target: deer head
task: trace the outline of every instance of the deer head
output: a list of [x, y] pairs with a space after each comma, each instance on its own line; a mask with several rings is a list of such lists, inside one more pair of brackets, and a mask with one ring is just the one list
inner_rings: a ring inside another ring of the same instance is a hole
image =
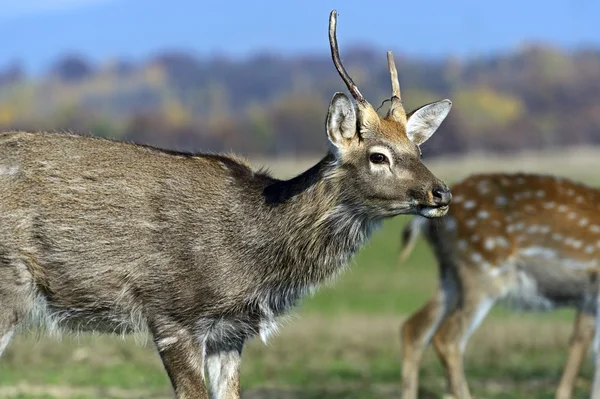
[[343, 93], [336, 93], [330, 103], [326, 124], [329, 143], [338, 168], [336, 173], [352, 174], [346, 187], [373, 215], [385, 217], [401, 214], [419, 214], [428, 218], [445, 216], [452, 196], [446, 184], [432, 174], [421, 161], [421, 151], [419, 147], [435, 132], [449, 112], [452, 104], [450, 100], [444, 100], [425, 105], [407, 114], [402, 105], [399, 82], [392, 52], [387, 53], [392, 85], [391, 106], [386, 116], [382, 118], [364, 97], [345, 69], [340, 59], [336, 35], [337, 13], [334, 9], [330, 14], [329, 29], [329, 40], [334, 65], [355, 101], [354, 103]]

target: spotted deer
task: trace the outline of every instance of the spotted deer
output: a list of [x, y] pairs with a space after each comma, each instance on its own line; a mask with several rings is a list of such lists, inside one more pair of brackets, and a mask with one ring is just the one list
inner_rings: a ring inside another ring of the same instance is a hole
[[[445, 368], [450, 392], [457, 398], [467, 399], [471, 398], [463, 368], [463, 355], [469, 338], [499, 299], [523, 310], [547, 310], [566, 306], [575, 307], [578, 311], [568, 359], [556, 395], [557, 399], [570, 399], [578, 371], [595, 330], [595, 358], [598, 359], [598, 311], [599, 301], [597, 275], [600, 256], [600, 191], [560, 177], [530, 174], [483, 174], [471, 176], [451, 187], [454, 196], [453, 205], [447, 216], [435, 221], [413, 218], [403, 232], [403, 245], [399, 261], [404, 262], [411, 252], [419, 233], [423, 233], [436, 254], [439, 270], [439, 289], [433, 298], [406, 320], [401, 329], [403, 399], [416, 399], [418, 387], [418, 370], [423, 351], [432, 339], [437, 353]], [[596, 368], [592, 398], [600, 398], [600, 368]]]
[[239, 370], [243, 345], [256, 334], [265, 340], [276, 328], [278, 319], [319, 284], [336, 276], [384, 219], [403, 214], [418, 214], [430, 218], [445, 216], [451, 199], [449, 188], [422, 164], [419, 146], [436, 131], [452, 107], [449, 100], [427, 104], [407, 115], [403, 107], [392, 53], [388, 53], [388, 64], [392, 79], [391, 106], [385, 117], [380, 117], [359, 90], [341, 63], [336, 36], [337, 13], [330, 13], [329, 36], [333, 64], [356, 102], [339, 92], [332, 97], [325, 124], [330, 150], [316, 165], [290, 180], [278, 180], [233, 156], [185, 153], [73, 134], [14, 132], [0, 134], [0, 350], [4, 350], [17, 327], [41, 324], [52, 330], [114, 333], [149, 332], [157, 348], [177, 398], [240, 398]]

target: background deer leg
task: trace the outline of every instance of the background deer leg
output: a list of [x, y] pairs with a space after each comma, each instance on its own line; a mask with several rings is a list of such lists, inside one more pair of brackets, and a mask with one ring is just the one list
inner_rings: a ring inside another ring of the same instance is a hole
[[582, 363], [594, 335], [595, 327], [595, 319], [594, 315], [578, 309], [574, 325], [574, 329], [570, 340], [570, 344], [568, 356], [556, 394], [556, 399], [570, 399], [572, 396], [576, 380]]
[[449, 308], [453, 305], [457, 291], [455, 287], [454, 280], [443, 280], [441, 287], [436, 296], [405, 321], [401, 329], [402, 361], [402, 399], [416, 399], [418, 394], [418, 388], [419, 384], [418, 379], [419, 367], [423, 353], [442, 322], [447, 314]]
[[593, 379], [592, 390], [591, 395], [591, 399], [600, 399], [600, 294], [596, 293], [595, 325], [595, 329], [593, 345], [594, 374]]
[[154, 332], [154, 340], [164, 365], [176, 394], [177, 399], [209, 399], [203, 372], [203, 348], [199, 341], [192, 332], [185, 329], [170, 327], [161, 330], [160, 332]]
[[464, 371], [463, 356], [467, 342], [472, 333], [477, 329], [494, 304], [495, 300], [487, 296], [472, 298], [467, 296], [459, 306], [452, 310], [433, 338], [436, 351], [446, 370], [448, 385], [448, 389], [453, 396], [459, 399], [470, 399], [471, 397]]
[[240, 399], [240, 377], [239, 375], [242, 349], [244, 344], [244, 339], [240, 338], [236, 338], [226, 342], [207, 342], [206, 349], [206, 367], [208, 371], [210, 385], [211, 399]]

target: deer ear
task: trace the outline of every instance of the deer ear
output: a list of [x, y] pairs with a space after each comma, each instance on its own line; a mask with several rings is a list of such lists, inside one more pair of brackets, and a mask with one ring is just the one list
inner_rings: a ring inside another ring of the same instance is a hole
[[420, 145], [429, 139], [433, 134], [437, 130], [448, 114], [451, 108], [452, 103], [449, 99], [444, 100], [428, 104], [421, 107], [407, 115], [406, 132], [409, 139], [415, 144]]
[[354, 106], [350, 99], [343, 93], [336, 93], [333, 97], [330, 104], [328, 112], [326, 126], [328, 138], [330, 142], [333, 146], [338, 148], [346, 145], [347, 142], [355, 137], [357, 133], [357, 119]]

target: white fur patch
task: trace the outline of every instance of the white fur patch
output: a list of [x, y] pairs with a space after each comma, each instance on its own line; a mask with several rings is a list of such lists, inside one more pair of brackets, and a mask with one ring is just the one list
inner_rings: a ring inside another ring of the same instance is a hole
[[15, 166], [12, 166], [0, 165], [0, 175], [11, 176], [18, 174], [19, 170], [19, 168]]
[[1, 356], [8, 345], [15, 331], [14, 327], [3, 334], [0, 338], [0, 356]]
[[489, 312], [493, 306], [496, 300], [486, 297], [479, 301], [475, 312], [470, 319], [466, 329], [461, 338], [460, 345], [460, 351], [463, 352], [465, 351], [468, 340], [473, 333], [480, 325]]
[[211, 399], [217, 399], [233, 397], [235, 393], [230, 390], [235, 389], [232, 380], [239, 378], [239, 369], [241, 361], [239, 353], [232, 351], [223, 352], [207, 357], [206, 362], [206, 367], [208, 372], [210, 387]]

